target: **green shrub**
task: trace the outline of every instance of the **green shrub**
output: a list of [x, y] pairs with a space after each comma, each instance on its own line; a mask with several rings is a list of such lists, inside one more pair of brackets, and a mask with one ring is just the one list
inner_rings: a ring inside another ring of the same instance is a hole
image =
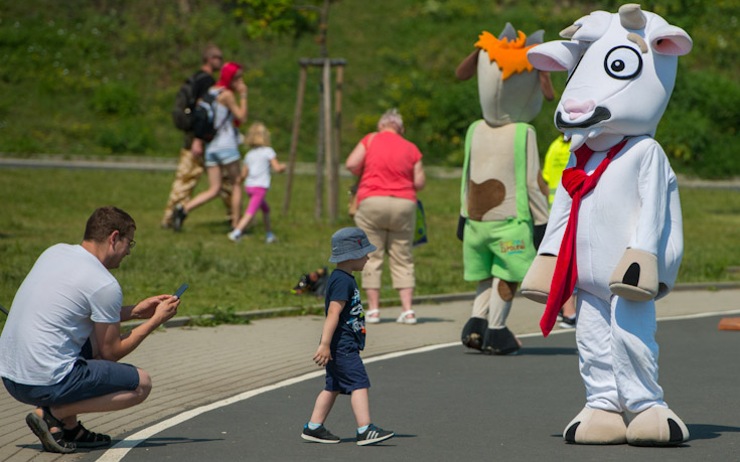
[[119, 82], [110, 82], [98, 86], [93, 93], [91, 103], [94, 110], [100, 113], [108, 115], [131, 116], [140, 112], [138, 91], [130, 85]]
[[100, 133], [97, 139], [99, 144], [114, 154], [144, 154], [153, 149], [155, 144], [151, 128], [138, 119], [126, 119], [119, 123], [110, 125], [104, 128]]

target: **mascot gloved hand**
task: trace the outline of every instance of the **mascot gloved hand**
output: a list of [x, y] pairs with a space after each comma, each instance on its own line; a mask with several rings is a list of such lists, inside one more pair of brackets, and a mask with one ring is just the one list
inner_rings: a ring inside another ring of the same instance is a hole
[[581, 374], [586, 388], [586, 406], [564, 429], [565, 441], [580, 444], [628, 444], [642, 446], [672, 446], [688, 441], [689, 433], [681, 419], [667, 407], [658, 378], [655, 299], [667, 293], [674, 285], [683, 252], [682, 220], [676, 177], [661, 146], [653, 137], [675, 84], [677, 57], [688, 53], [693, 45], [688, 33], [634, 4], [627, 4], [614, 14], [599, 10], [581, 18], [560, 33], [565, 41], [548, 42], [530, 49], [528, 56], [535, 68], [545, 71], [568, 71], [570, 75], [555, 113], [555, 124], [571, 141], [571, 158], [558, 187], [539, 254], [523, 282], [524, 295], [547, 304], [540, 325], [545, 336], [550, 333], [562, 304], [577, 290], [578, 319], [576, 333]]
[[543, 31], [528, 36], [508, 23], [498, 38], [487, 32], [481, 33], [475, 49], [457, 68], [456, 75], [461, 81], [477, 76], [480, 103], [484, 119], [471, 123], [465, 141], [465, 157], [461, 186], [461, 220], [457, 236], [462, 235], [465, 280], [478, 282], [472, 313], [461, 334], [461, 342], [469, 348], [496, 355], [512, 354], [520, 349], [521, 343], [507, 327], [506, 322], [516, 290], [536, 254], [535, 229], [547, 224], [549, 190], [541, 176], [535, 130], [528, 123], [540, 112], [543, 98], [553, 99], [549, 74], [535, 70], [527, 60], [526, 51], [542, 41]]

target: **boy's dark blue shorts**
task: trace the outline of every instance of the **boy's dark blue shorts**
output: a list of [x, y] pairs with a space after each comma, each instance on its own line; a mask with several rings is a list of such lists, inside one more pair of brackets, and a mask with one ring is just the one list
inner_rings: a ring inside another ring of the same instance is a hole
[[342, 394], [351, 394], [352, 391], [370, 387], [370, 382], [358, 350], [353, 351], [337, 351], [332, 353], [333, 358], [326, 366], [326, 380], [325, 391], [338, 392]]
[[58, 383], [50, 386], [34, 386], [19, 384], [3, 377], [3, 382], [10, 395], [20, 402], [35, 406], [49, 406], [72, 403], [117, 392], [135, 390], [139, 385], [139, 376], [137, 368], [133, 365], [103, 360], [88, 360], [81, 358], [76, 361], [73, 368], [67, 376]]

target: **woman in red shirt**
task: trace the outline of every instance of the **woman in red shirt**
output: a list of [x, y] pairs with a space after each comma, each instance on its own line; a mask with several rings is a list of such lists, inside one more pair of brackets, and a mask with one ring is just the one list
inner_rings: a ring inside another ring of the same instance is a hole
[[346, 162], [347, 169], [360, 178], [357, 194], [358, 210], [354, 218], [356, 225], [367, 233], [370, 242], [378, 248], [369, 255], [370, 259], [362, 272], [362, 286], [366, 292], [369, 309], [366, 313], [366, 323], [379, 323], [379, 304], [382, 268], [385, 254], [388, 253], [393, 288], [398, 290], [403, 311], [396, 322], [407, 324], [416, 324], [415, 314], [411, 308], [415, 283], [415, 277], [412, 250], [416, 213], [416, 192], [423, 188], [426, 181], [422, 163], [422, 154], [415, 145], [403, 137], [404, 129], [402, 117], [396, 109], [391, 109], [382, 115], [377, 124], [378, 131], [366, 135], [351, 152]]

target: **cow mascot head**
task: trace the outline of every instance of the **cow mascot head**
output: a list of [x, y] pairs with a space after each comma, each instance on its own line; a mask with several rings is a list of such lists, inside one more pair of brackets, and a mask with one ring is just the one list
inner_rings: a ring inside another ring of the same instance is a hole
[[585, 408], [567, 425], [563, 436], [567, 442], [585, 444], [679, 445], [688, 439], [688, 429], [663, 400], [663, 391], [658, 382], [655, 301], [673, 287], [683, 253], [682, 221], [676, 177], [660, 144], [652, 138], [668, 103], [676, 79], [677, 57], [691, 51], [692, 41], [687, 33], [655, 14], [641, 10], [639, 5], [627, 4], [613, 14], [599, 10], [577, 20], [560, 35], [569, 40], [544, 43], [527, 52], [533, 67], [546, 71], [566, 71], [570, 74], [554, 115], [555, 126], [571, 140], [571, 158], [557, 191], [544, 239], [521, 287], [526, 297], [547, 304], [540, 325], [545, 336], [552, 330], [561, 306], [575, 291], [578, 306], [577, 337], [581, 373], [588, 394]]

